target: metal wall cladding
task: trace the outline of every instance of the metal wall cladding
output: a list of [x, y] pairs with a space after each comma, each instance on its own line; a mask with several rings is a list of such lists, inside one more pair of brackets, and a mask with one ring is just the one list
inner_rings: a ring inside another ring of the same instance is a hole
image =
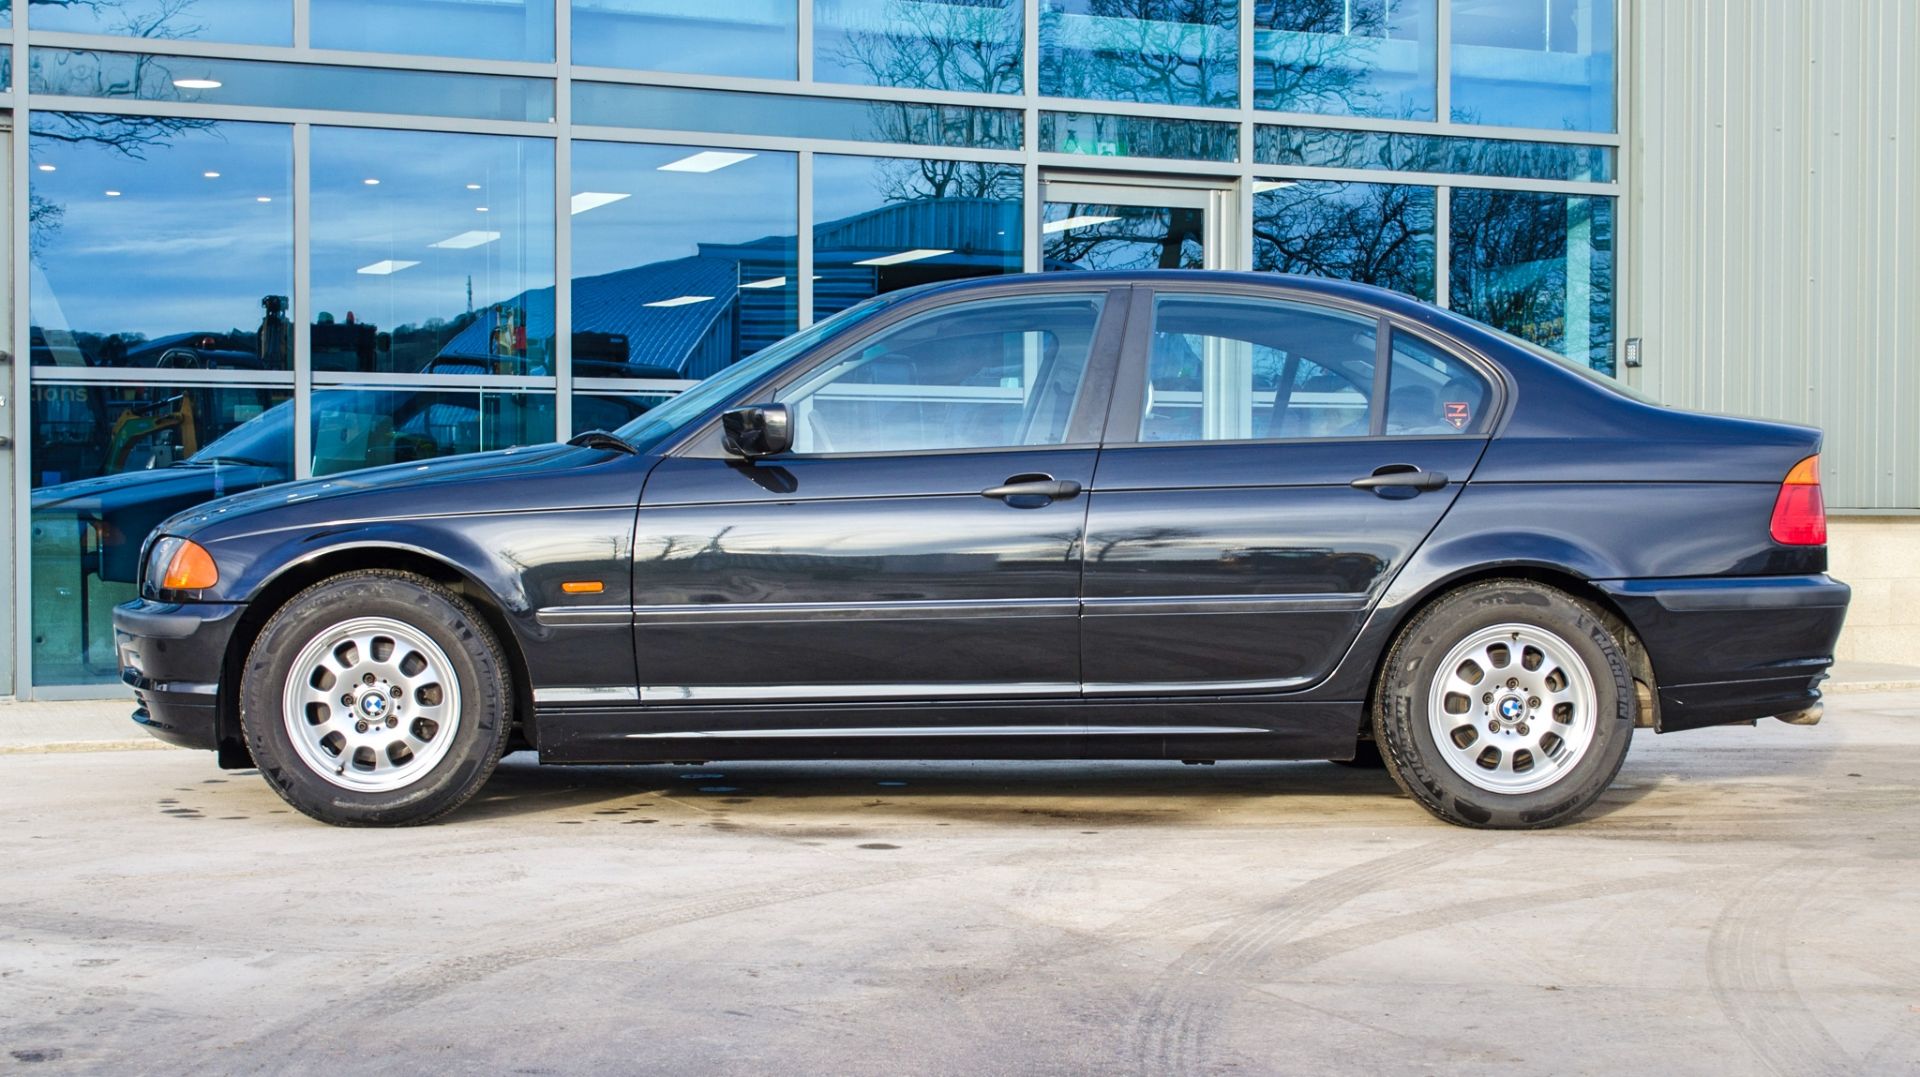
[[1636, 383], [1672, 405], [1816, 424], [1827, 431], [1822, 459], [1827, 502], [1835, 509], [1920, 510], [1920, 4], [1910, 0], [1635, 0], [1631, 30], [1629, 165], [1631, 240], [1623, 337], [1643, 337], [1644, 363]]

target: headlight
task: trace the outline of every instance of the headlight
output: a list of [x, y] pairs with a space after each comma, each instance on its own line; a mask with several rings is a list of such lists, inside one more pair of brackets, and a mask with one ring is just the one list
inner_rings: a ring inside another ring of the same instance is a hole
[[161, 590], [202, 590], [215, 586], [219, 579], [217, 568], [210, 554], [200, 545], [189, 540], [173, 536], [165, 536], [156, 540], [149, 555], [146, 578]]

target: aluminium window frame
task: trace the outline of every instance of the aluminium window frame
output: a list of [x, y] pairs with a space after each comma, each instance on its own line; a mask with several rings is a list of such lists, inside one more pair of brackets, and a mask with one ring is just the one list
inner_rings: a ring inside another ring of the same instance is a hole
[[[796, 0], [796, 79], [742, 78], [571, 65], [571, 0], [555, 0], [553, 61], [514, 61], [312, 48], [309, 0], [292, 0], [293, 45], [273, 46], [33, 30], [31, 4], [18, 3], [0, 41], [12, 59], [13, 82], [0, 97], [13, 116], [11, 298], [13, 362], [0, 377], [0, 390], [9, 389], [14, 483], [14, 695], [23, 698], [97, 698], [120, 695], [118, 686], [33, 686], [31, 665], [29, 512], [32, 387], [40, 381], [286, 385], [294, 388], [296, 459], [310, 473], [311, 393], [343, 382], [311, 369], [311, 334], [295, 331], [292, 371], [270, 373], [34, 368], [30, 365], [29, 147], [27, 137], [34, 110], [102, 112], [288, 124], [294, 129], [294, 283], [288, 316], [298, 326], [311, 312], [311, 129], [314, 125], [554, 138], [555, 375], [545, 379], [434, 375], [396, 375], [409, 388], [497, 388], [535, 387], [556, 393], [556, 438], [570, 435], [573, 392], [652, 394], [679, 391], [690, 381], [575, 378], [572, 371], [571, 143], [582, 140], [788, 151], [798, 156], [798, 327], [813, 323], [813, 154], [982, 161], [1020, 167], [1023, 179], [1023, 269], [1041, 269], [1041, 170], [1087, 168], [1142, 177], [1203, 176], [1232, 185], [1240, 231], [1252, 228], [1253, 184], [1265, 180], [1314, 180], [1431, 186], [1435, 189], [1435, 298], [1448, 306], [1451, 289], [1451, 190], [1457, 186], [1612, 198], [1615, 342], [1637, 334], [1637, 277], [1629, 272], [1634, 214], [1628, 193], [1639, 179], [1632, 140], [1632, 2], [1614, 0], [1613, 131], [1583, 132], [1458, 124], [1451, 121], [1451, 0], [1438, 0], [1436, 29], [1436, 120], [1424, 121], [1288, 112], [1253, 107], [1253, 0], [1240, 0], [1237, 106], [1221, 108], [1043, 97], [1039, 94], [1039, 1], [1023, 0], [1022, 90], [1008, 94], [861, 85], [814, 79], [812, 1]], [[556, 116], [552, 124], [379, 113], [29, 95], [30, 45], [460, 74], [488, 74], [552, 80]], [[1023, 113], [1022, 148], [1002, 151], [573, 125], [572, 83], [586, 81], [1016, 109]], [[1255, 127], [1261, 123], [1367, 131], [1607, 146], [1617, 155], [1613, 182], [1598, 183], [1254, 164]], [[1038, 148], [1039, 113], [1045, 110], [1239, 123], [1239, 159], [1220, 163], [1042, 153]], [[1233, 261], [1239, 269], [1251, 268], [1251, 243], [1240, 242]], [[1623, 370], [1631, 384], [1645, 371]], [[402, 387], [382, 376], [378, 388]]]

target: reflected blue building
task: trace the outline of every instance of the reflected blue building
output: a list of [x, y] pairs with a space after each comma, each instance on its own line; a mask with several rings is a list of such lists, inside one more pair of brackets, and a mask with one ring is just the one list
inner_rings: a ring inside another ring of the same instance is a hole
[[8, 194], [28, 257], [10, 333], [28, 413], [15, 424], [28, 458], [14, 543], [29, 564], [11, 665], [22, 690], [107, 683], [115, 672], [105, 614], [131, 593], [130, 556], [159, 510], [247, 485], [556, 438], [621, 422], [787, 334], [876, 293], [956, 277], [1101, 268], [1208, 267], [1345, 276], [1446, 304], [1611, 373], [1614, 369], [1620, 146], [1616, 46], [1623, 14], [1611, 0], [409, 0], [110, 0], [84, 5], [0, 1], [13, 153], [25, 156], [25, 188]]

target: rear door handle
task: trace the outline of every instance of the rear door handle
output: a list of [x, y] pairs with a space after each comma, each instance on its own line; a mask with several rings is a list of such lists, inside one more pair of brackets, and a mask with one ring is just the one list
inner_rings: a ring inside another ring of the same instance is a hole
[[981, 491], [983, 497], [1007, 501], [1017, 507], [1035, 507], [1046, 502], [1071, 498], [1078, 495], [1083, 489], [1079, 482], [1071, 480], [1054, 480], [1051, 476], [1042, 474], [1011, 476], [1005, 484]]
[[1386, 493], [1401, 491], [1416, 492], [1438, 490], [1448, 486], [1450, 479], [1442, 472], [1420, 470], [1409, 465], [1388, 465], [1377, 470], [1369, 476], [1353, 480], [1350, 484], [1353, 488]]

